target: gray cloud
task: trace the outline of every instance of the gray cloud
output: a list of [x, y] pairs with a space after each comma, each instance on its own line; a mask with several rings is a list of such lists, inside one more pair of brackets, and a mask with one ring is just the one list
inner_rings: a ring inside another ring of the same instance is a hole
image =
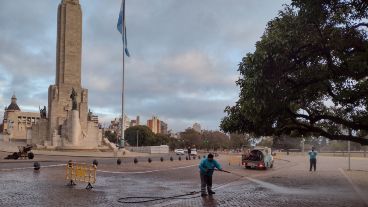
[[[263, 32], [267, 21], [273, 18], [288, 0], [269, 0], [265, 1], [249, 0], [185, 0], [127, 0], [127, 24], [129, 49], [133, 57], [126, 59], [126, 111], [129, 116], [141, 115], [143, 121], [153, 115], [157, 115], [169, 124], [169, 129], [182, 130], [198, 121], [207, 129], [217, 129], [220, 119], [224, 116], [223, 111], [226, 105], [232, 105], [236, 101], [239, 90], [234, 83], [238, 76], [237, 64], [246, 53], [254, 50], [254, 45]], [[21, 108], [37, 110], [38, 105], [47, 105], [47, 87], [55, 81], [56, 16], [59, 0], [17, 0], [17, 1], [0, 1], [0, 105], [4, 106], [9, 104], [11, 95], [15, 90]], [[121, 0], [101, 1], [80, 0], [83, 12], [83, 40], [82, 83], [84, 87], [89, 89], [89, 104], [93, 111], [100, 115], [101, 119], [107, 121], [120, 113], [121, 101], [121, 84], [122, 50], [121, 38], [116, 30], [116, 22]]]

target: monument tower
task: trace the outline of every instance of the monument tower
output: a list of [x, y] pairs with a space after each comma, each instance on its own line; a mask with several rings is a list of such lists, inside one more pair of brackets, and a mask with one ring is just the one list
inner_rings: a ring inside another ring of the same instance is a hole
[[[51, 146], [75, 146], [81, 144], [78, 140], [86, 139], [89, 130], [88, 115], [88, 90], [81, 87], [81, 73], [82, 39], [82, 14], [81, 7], [78, 0], [62, 0], [58, 7], [57, 22], [57, 34], [56, 57], [56, 74], [55, 85], [50, 85], [48, 91], [48, 135]], [[72, 92], [74, 93], [73, 98], [73, 103], [71, 97]], [[73, 104], [77, 106], [72, 108]], [[76, 122], [79, 126], [75, 126]], [[84, 147], [87, 144], [83, 143]], [[75, 127], [77, 127], [77, 133]]]

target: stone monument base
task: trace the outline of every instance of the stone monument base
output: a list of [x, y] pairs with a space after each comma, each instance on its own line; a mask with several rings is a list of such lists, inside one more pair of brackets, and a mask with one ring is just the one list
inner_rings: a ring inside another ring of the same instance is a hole
[[55, 147], [55, 150], [112, 150], [109, 147], [105, 146], [98, 147], [96, 148], [97, 147], [85, 146], [59, 146]]

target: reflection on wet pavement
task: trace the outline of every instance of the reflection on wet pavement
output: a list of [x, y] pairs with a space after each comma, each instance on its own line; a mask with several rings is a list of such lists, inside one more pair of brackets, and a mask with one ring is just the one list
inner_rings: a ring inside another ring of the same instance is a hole
[[[245, 170], [238, 166], [226, 166], [227, 169], [237, 173], [241, 173], [246, 177], [241, 179], [234, 175], [216, 172], [214, 176], [214, 187], [216, 194], [212, 196], [200, 197], [199, 194], [184, 196], [185, 199], [167, 199], [138, 203], [119, 203], [118, 199], [124, 197], [170, 197], [184, 194], [194, 191], [199, 191], [199, 174], [196, 166], [171, 170], [139, 174], [127, 174], [97, 173], [97, 180], [92, 191], [85, 190], [86, 183], [78, 183], [73, 187], [67, 186], [64, 167], [43, 168], [39, 171], [34, 171], [30, 169], [0, 173], [0, 206], [136, 206], [168, 206], [172, 207], [183, 206], [189, 207], [196, 206], [204, 206], [209, 207], [216, 206], [250, 206], [254, 207], [261, 206], [296, 206], [300, 207], [315, 206], [321, 206], [361, 207], [366, 206], [354, 192], [349, 184], [338, 170], [325, 168], [316, 173], [310, 173], [304, 170], [304, 166], [290, 163], [278, 162], [279, 169], [266, 171]], [[105, 164], [106, 170], [123, 170]], [[135, 198], [130, 201], [146, 201]], [[147, 167], [141, 170], [147, 171], [151, 168]], [[172, 168], [162, 166], [161, 169]], [[154, 169], [160, 169], [159, 165]], [[183, 166], [188, 165], [183, 162]]]

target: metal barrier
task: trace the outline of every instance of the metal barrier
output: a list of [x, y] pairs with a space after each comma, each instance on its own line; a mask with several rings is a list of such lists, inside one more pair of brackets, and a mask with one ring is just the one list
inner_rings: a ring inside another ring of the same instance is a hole
[[94, 184], [96, 181], [96, 172], [97, 166], [93, 164], [78, 163], [72, 162], [71, 163], [70, 160], [66, 166], [66, 180], [70, 181], [69, 185], [74, 186], [72, 185], [76, 185], [74, 181], [79, 181], [88, 183], [86, 189], [91, 189], [94, 187], [90, 184]]

